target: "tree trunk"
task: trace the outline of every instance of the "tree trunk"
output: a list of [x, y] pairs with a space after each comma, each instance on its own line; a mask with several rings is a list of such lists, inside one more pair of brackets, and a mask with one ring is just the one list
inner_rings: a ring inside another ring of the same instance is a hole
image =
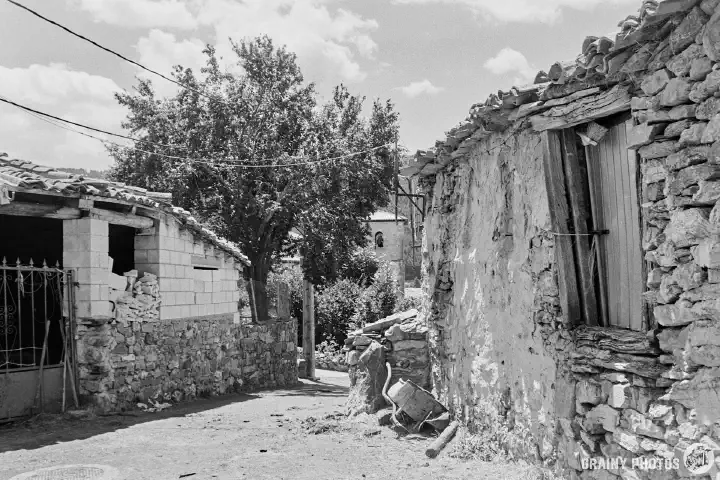
[[267, 282], [270, 269], [270, 264], [262, 258], [251, 259], [251, 265], [249, 268], [249, 276], [247, 286], [253, 320], [254, 322], [265, 321], [269, 320], [269, 310], [268, 287]]

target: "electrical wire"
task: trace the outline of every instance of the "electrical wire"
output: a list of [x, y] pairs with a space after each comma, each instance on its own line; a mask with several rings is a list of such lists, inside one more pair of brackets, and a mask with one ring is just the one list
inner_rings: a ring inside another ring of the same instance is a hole
[[147, 67], [129, 58], [82, 35], [77, 33], [65, 26], [46, 17], [24, 5], [21, 4], [13, 0], [6, 0], [6, 1], [55, 26], [69, 33], [74, 36], [91, 44], [127, 62], [177, 85], [192, 92], [210, 99], [210, 96], [173, 79], [161, 73]]
[[183, 148], [182, 146], [176, 145], [170, 145], [157, 143], [139, 139], [120, 134], [114, 133], [68, 120], [40, 111], [31, 108], [14, 102], [0, 95], [0, 101], [9, 104], [25, 111], [30, 112], [59, 121], [100, 133], [141, 143], [168, 148]]
[[[115, 134], [83, 125], [78, 123], [68, 121], [12, 102], [0, 96], [0, 101], [6, 102], [23, 110], [34, 117], [59, 128], [72, 132], [97, 140], [106, 145], [112, 145], [117, 147], [129, 149], [142, 153], [159, 156], [165, 158], [195, 163], [200, 163], [209, 165], [246, 168], [265, 168], [288, 167], [317, 164], [322, 163], [349, 158], [392, 146], [394, 143], [389, 143], [376, 147], [361, 151], [354, 152], [340, 156], [294, 163], [256, 164], [250, 164], [230, 163], [219, 161], [212, 161], [208, 159], [196, 159], [148, 151], [110, 141], [88, 133], [72, 128], [57, 122], [65, 122], [77, 126], [110, 135], [118, 136], [132, 141], [143, 142], [140, 140]], [[155, 144], [151, 142], [146, 142], [153, 145], [168, 146], [161, 144]], [[291, 159], [304, 157], [289, 157]]]

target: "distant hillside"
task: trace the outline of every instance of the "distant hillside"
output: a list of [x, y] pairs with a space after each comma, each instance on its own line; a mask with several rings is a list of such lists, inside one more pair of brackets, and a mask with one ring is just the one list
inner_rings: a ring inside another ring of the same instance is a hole
[[107, 179], [108, 171], [92, 170], [88, 170], [80, 168], [58, 168], [58, 170], [64, 171], [70, 173], [81, 175], [91, 178]]

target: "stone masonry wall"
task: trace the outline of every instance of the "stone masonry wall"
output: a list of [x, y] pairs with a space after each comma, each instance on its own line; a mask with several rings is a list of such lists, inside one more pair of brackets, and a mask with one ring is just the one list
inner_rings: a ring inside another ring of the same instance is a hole
[[[567, 429], [568, 436], [576, 439], [579, 445], [569, 457], [571, 466], [580, 471], [582, 459], [595, 456], [655, 459], [656, 464], [679, 459], [679, 470], [665, 469], [643, 473], [644, 478], [675, 478], [689, 475], [682, 464], [683, 453], [692, 443], [701, 442], [716, 450], [720, 444], [720, 324], [720, 259], [715, 252], [720, 251], [720, 143], [720, 49], [718, 42], [720, 18], [719, 2], [705, 0], [689, 11], [663, 45], [658, 46], [646, 73], [636, 79], [640, 89], [631, 103], [636, 125], [627, 136], [641, 158], [643, 245], [648, 272], [646, 299], [653, 313], [652, 329], [647, 336], [646, 346], [627, 355], [606, 353], [604, 359], [593, 356], [592, 367], [577, 385], [577, 417]], [[575, 357], [587, 366], [588, 347], [579, 346]], [[628, 478], [628, 469], [615, 469], [607, 478]], [[716, 466], [702, 479], [713, 477], [720, 470]], [[634, 345], [643, 344], [639, 337]]]
[[[635, 332], [612, 328], [571, 327], [560, 313], [552, 236], [545, 231], [550, 227], [539, 142], [542, 135], [526, 132], [503, 140], [498, 133], [461, 152], [437, 152], [436, 157], [450, 159], [441, 171], [424, 179], [425, 192], [432, 196], [432, 206], [425, 223], [424, 253], [424, 290], [431, 296], [423, 308], [430, 327], [434, 387], [455, 414], [476, 427], [509, 429], [522, 443], [520, 451], [550, 463], [557, 456], [559, 469], [566, 478], [601, 479], [670, 479], [691, 477], [681, 461], [686, 448], [697, 441], [720, 452], [720, 289], [720, 8], [718, 0], [680, 2], [684, 13], [673, 20], [674, 30], [662, 41], [645, 45], [644, 67], [636, 63], [632, 82], [638, 88], [631, 104], [635, 126], [628, 130], [628, 140], [641, 159], [643, 246], [648, 274], [645, 299], [650, 315], [650, 332]], [[625, 458], [626, 464], [588, 471], [591, 461]], [[707, 475], [692, 478], [712, 479], [720, 470], [718, 461]]]
[[78, 326], [78, 335], [81, 339], [78, 350], [82, 394], [106, 411], [134, 408], [138, 402], [191, 400], [196, 397], [222, 394], [259, 388], [294, 385], [298, 382], [296, 341], [297, 335], [296, 320], [263, 324], [242, 324], [230, 314], [206, 317], [148, 322], [105, 322], [86, 320]]
[[520, 456], [551, 463], [556, 453], [556, 418], [570, 416], [574, 407], [571, 401], [572, 385], [565, 367], [570, 336], [560, 312], [554, 260], [554, 237], [549, 234], [550, 220], [544, 176], [540, 138], [530, 132], [507, 137], [496, 134], [484, 140], [435, 176], [426, 178], [423, 187], [432, 200], [426, 221], [423, 248], [424, 289], [428, 299], [421, 312], [427, 316], [434, 392], [453, 414], [474, 429], [500, 429], [509, 431], [507, 446]]

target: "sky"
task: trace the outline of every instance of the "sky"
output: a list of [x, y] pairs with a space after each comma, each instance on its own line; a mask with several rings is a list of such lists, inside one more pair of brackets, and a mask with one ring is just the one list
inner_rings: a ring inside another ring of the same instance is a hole
[[[618, 31], [617, 23], [638, 11], [639, 0], [16, 0], [47, 17], [157, 71], [168, 74], [173, 65], [196, 68], [203, 64], [202, 50], [206, 44], [214, 44], [229, 66], [233, 63], [228, 39], [239, 40], [265, 34], [296, 53], [306, 80], [315, 82], [322, 100], [327, 100], [334, 85], [345, 83], [352, 93], [374, 98], [391, 99], [400, 115], [400, 143], [412, 151], [429, 147], [466, 116], [472, 104], [484, 101], [491, 92], [531, 82], [538, 70], [547, 70], [554, 61], [576, 58], [586, 35], [605, 35]], [[114, 101], [113, 93], [132, 89], [137, 77], [149, 75], [159, 93], [171, 96], [178, 87], [74, 37], [5, 1], [0, 0], [0, 96], [38, 110], [112, 132], [123, 133], [121, 124], [127, 112]], [[6, 104], [0, 104], [0, 152], [49, 166], [94, 169], [107, 169], [112, 163], [101, 142], [57, 127]]]

